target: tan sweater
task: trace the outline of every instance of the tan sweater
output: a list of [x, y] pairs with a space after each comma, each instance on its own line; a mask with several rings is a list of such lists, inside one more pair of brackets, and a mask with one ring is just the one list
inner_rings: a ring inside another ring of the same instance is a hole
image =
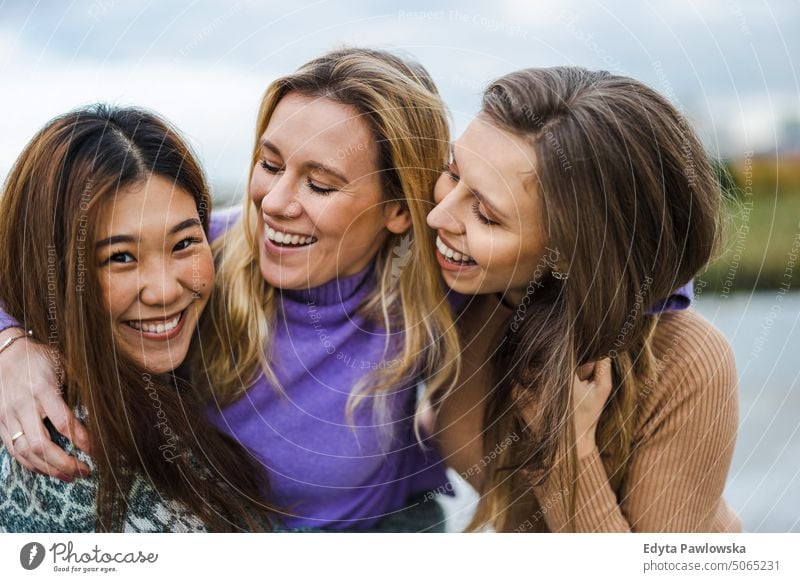
[[[662, 314], [654, 341], [654, 353], [661, 367], [656, 383], [650, 387], [642, 387], [632, 457], [618, 497], [609, 485], [603, 460], [597, 453], [579, 461], [576, 500], [576, 531], [584, 532], [741, 532], [740, 520], [723, 500], [722, 495], [733, 453], [738, 423], [738, 392], [734, 358], [727, 340], [713, 325], [692, 310]], [[559, 492], [543, 486], [535, 491], [541, 512], [531, 519], [543, 518], [549, 531], [561, 531], [566, 522]]]

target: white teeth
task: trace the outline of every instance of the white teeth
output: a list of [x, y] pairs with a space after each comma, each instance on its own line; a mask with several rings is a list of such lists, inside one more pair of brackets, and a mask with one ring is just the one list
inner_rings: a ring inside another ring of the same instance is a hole
[[180, 314], [168, 322], [156, 324], [146, 323], [139, 321], [130, 321], [126, 323], [136, 330], [147, 332], [145, 333], [157, 333], [159, 334], [171, 331], [176, 328], [180, 321], [181, 316]]
[[465, 263], [474, 262], [473, 258], [467, 254], [458, 252], [448, 246], [437, 235], [436, 242], [436, 246], [443, 256], [445, 256], [449, 261], [459, 263]]
[[278, 244], [286, 245], [301, 246], [316, 242], [315, 237], [307, 237], [300, 235], [281, 232], [277, 231], [270, 227], [265, 227], [266, 238]]

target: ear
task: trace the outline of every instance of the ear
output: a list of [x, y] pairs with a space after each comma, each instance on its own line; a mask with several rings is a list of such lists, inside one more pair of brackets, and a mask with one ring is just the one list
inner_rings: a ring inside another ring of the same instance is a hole
[[384, 205], [384, 213], [385, 227], [391, 232], [395, 234], [401, 234], [405, 232], [411, 227], [412, 221], [409, 211], [403, 203], [395, 201]]

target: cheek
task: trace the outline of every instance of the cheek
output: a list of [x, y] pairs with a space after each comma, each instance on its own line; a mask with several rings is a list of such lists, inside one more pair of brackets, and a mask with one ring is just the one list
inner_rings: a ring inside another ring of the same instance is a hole
[[383, 217], [380, 203], [361, 203], [358, 198], [350, 198], [340, 197], [336, 199], [329, 199], [321, 205], [311, 204], [305, 204], [304, 209], [321, 233], [332, 238], [338, 237], [344, 240], [356, 241], [373, 237], [379, 232], [383, 230]]
[[389, 235], [389, 232], [385, 224], [385, 218], [381, 205], [376, 205], [361, 211], [359, 217], [350, 219], [347, 227], [348, 231], [344, 237], [350, 240], [356, 240], [360, 242], [360, 247], [369, 246]]
[[517, 273], [514, 275], [519, 284], [526, 284], [535, 277], [541, 277], [547, 269], [547, 264], [543, 258], [545, 254], [545, 244], [541, 241], [532, 239], [518, 246], [519, 254]]
[[214, 284], [215, 273], [213, 259], [210, 247], [206, 246], [203, 250], [192, 256], [190, 261], [183, 265], [181, 272], [182, 279], [186, 282], [199, 302], [201, 309], [207, 302]]
[[475, 250], [472, 255], [487, 273], [500, 279], [508, 279], [518, 273], [526, 256], [521, 246], [520, 238], [512, 233], [500, 230], [495, 227], [485, 227], [481, 225], [473, 225], [467, 228], [467, 240], [470, 250]]
[[198, 277], [199, 289], [195, 288], [197, 292], [206, 296], [207, 298], [214, 286], [215, 272], [213, 258], [209, 248], [208, 251], [202, 255], [198, 270], [199, 275]]
[[131, 305], [136, 299], [138, 295], [137, 276], [133, 273], [101, 273], [98, 281], [101, 297], [104, 305], [112, 319], [117, 319], [123, 316]]

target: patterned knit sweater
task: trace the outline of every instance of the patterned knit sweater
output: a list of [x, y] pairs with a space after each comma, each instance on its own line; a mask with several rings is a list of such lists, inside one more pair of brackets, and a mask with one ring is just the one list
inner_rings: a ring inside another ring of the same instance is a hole
[[[95, 478], [77, 478], [68, 483], [55, 478], [29, 471], [13, 458], [5, 446], [0, 445], [0, 532], [61, 533], [83, 533], [95, 531], [96, 505], [98, 483]], [[144, 477], [136, 476], [126, 497], [129, 505], [123, 531], [151, 533], [168, 532], [206, 532], [205, 525], [185, 508], [162, 497]], [[70, 442], [51, 428], [51, 435], [57, 444], [94, 469], [92, 461], [86, 454], [75, 450]]]

